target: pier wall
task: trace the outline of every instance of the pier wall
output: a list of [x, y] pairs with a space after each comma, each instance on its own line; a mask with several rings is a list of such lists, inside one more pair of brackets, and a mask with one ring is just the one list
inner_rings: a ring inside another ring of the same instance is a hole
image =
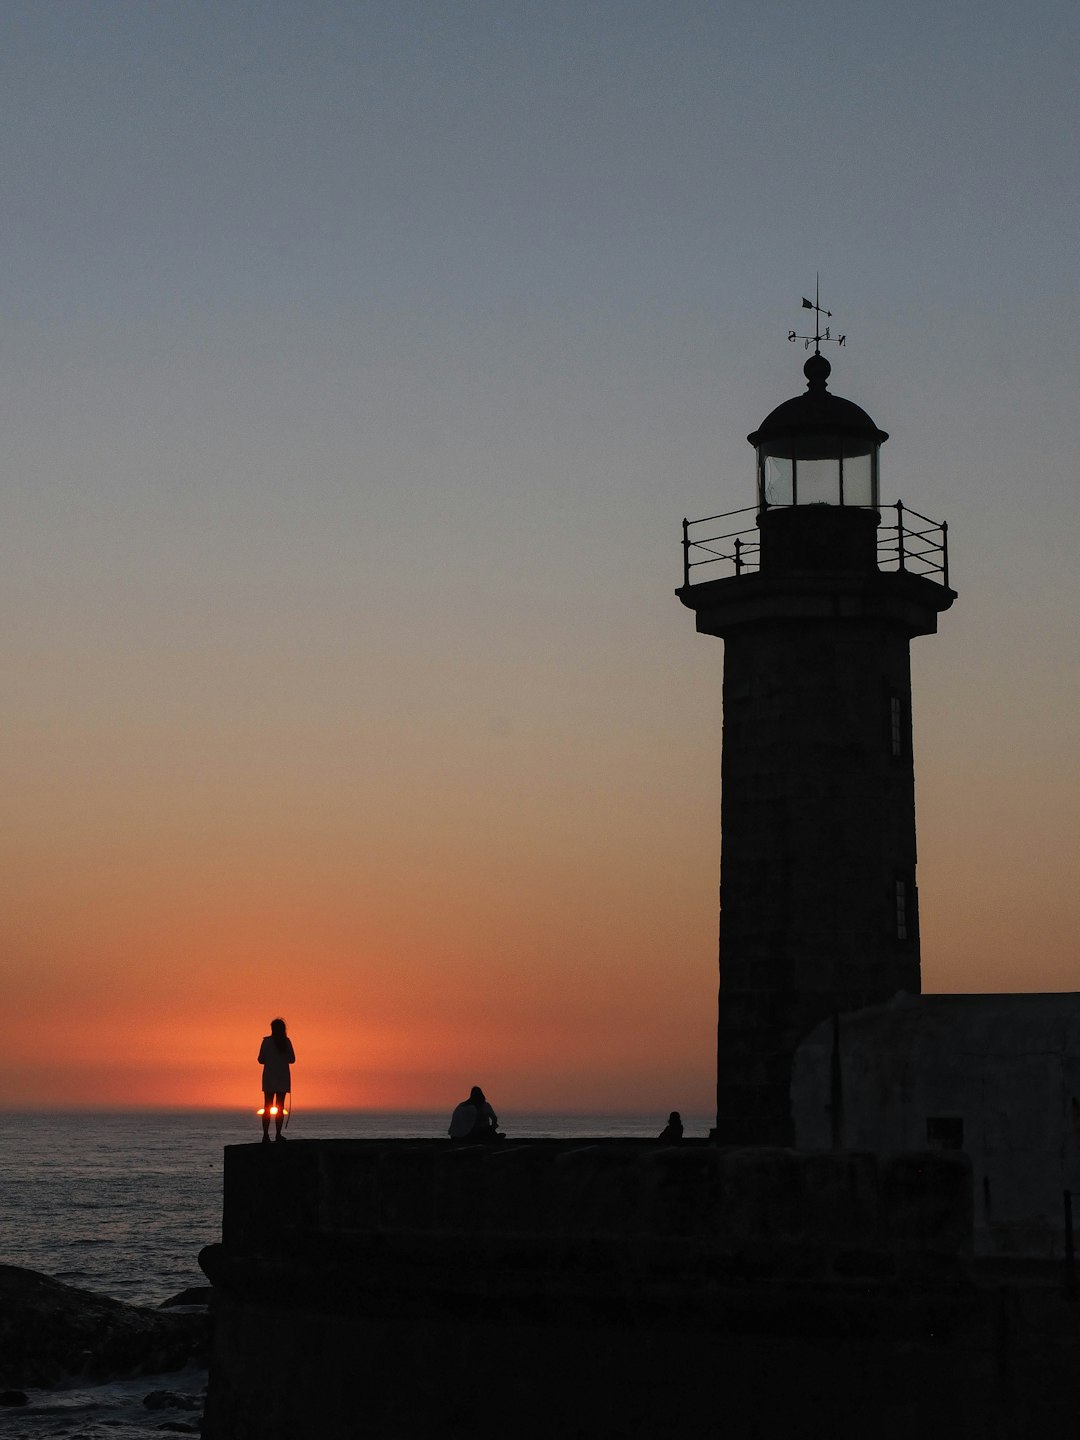
[[458, 1148], [441, 1141], [342, 1141], [227, 1148], [222, 1242], [200, 1256], [215, 1291], [215, 1328], [204, 1436], [209, 1440], [349, 1440], [436, 1437], [681, 1437], [865, 1434], [868, 1413], [877, 1437], [909, 1436], [914, 1426], [959, 1437], [1011, 1434], [995, 1428], [1009, 1378], [999, 1360], [1018, 1322], [968, 1276], [972, 1223], [971, 1168], [963, 1154], [872, 1155], [719, 1149], [704, 1142], [538, 1141]]

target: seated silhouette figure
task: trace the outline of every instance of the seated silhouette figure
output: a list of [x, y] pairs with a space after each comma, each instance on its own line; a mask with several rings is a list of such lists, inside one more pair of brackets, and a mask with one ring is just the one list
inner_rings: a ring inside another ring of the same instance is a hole
[[473, 1143], [491, 1143], [503, 1137], [497, 1133], [498, 1118], [479, 1086], [473, 1086], [468, 1099], [459, 1103], [453, 1111], [448, 1130], [449, 1137], [454, 1141]]
[[672, 1111], [669, 1116], [668, 1123], [658, 1137], [660, 1142], [671, 1144], [680, 1142], [683, 1138], [683, 1126], [679, 1111]]

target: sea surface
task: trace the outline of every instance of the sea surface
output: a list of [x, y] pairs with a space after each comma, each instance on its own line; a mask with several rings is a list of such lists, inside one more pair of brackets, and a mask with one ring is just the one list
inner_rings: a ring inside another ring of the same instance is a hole
[[[206, 1284], [196, 1259], [202, 1247], [220, 1238], [223, 1147], [260, 1139], [259, 1123], [252, 1113], [215, 1112], [0, 1113], [0, 1262], [34, 1269], [74, 1286], [140, 1305], [156, 1306], [187, 1287]], [[29, 1390], [30, 1406], [0, 1410], [0, 1434], [7, 1440], [159, 1440], [164, 1421], [192, 1423], [198, 1411], [147, 1411], [142, 1402], [147, 1393], [164, 1389], [196, 1400], [205, 1389], [206, 1371], [193, 1370], [90, 1386], [77, 1380], [49, 1390]], [[445, 1136], [447, 1114], [310, 1112], [289, 1117], [289, 1138], [412, 1138]], [[500, 1113], [500, 1128], [513, 1138], [658, 1135], [667, 1115], [640, 1116], [525, 1114]], [[708, 1134], [709, 1119], [684, 1115], [687, 1136]]]

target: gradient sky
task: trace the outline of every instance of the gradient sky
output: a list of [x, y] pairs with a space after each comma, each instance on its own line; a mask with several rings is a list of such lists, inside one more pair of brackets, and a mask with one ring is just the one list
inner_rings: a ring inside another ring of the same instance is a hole
[[785, 341], [816, 275], [849, 347], [833, 355], [833, 384], [884, 427], [883, 494], [950, 523], [956, 606], [913, 650], [924, 984], [932, 990], [1079, 989], [1080, 682], [1078, 14], [1073, 0], [747, 3], [698, 0], [305, 0], [305, 4], [10, 0], [0, 8], [3, 752], [1, 956], [7, 1013], [0, 1079], [8, 1105], [255, 1105], [258, 1041], [279, 1011], [295, 1036], [297, 1106], [447, 1107], [479, 1081], [500, 1109], [710, 1109], [714, 1084], [721, 650], [678, 603], [680, 521], [753, 501], [749, 431], [802, 384], [802, 352]]

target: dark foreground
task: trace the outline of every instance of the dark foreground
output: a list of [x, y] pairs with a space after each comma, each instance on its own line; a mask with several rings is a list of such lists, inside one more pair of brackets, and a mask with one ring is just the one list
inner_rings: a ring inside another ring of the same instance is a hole
[[[543, 1440], [553, 1437], [864, 1437], [909, 1440], [914, 1432], [963, 1440], [1076, 1435], [1080, 1401], [1080, 1308], [1065, 1296], [1060, 1271], [1029, 1266], [987, 1268], [971, 1261], [971, 1171], [962, 1155], [809, 1155], [786, 1151], [725, 1151], [702, 1143], [673, 1148], [600, 1140], [457, 1149], [437, 1142], [302, 1142], [277, 1151], [248, 1145], [227, 1150], [224, 1240], [200, 1258], [215, 1287], [215, 1330], [204, 1434], [212, 1440], [345, 1440], [467, 1436]], [[267, 1336], [279, 1337], [289, 1361], [283, 1375], [267, 1364]]]

